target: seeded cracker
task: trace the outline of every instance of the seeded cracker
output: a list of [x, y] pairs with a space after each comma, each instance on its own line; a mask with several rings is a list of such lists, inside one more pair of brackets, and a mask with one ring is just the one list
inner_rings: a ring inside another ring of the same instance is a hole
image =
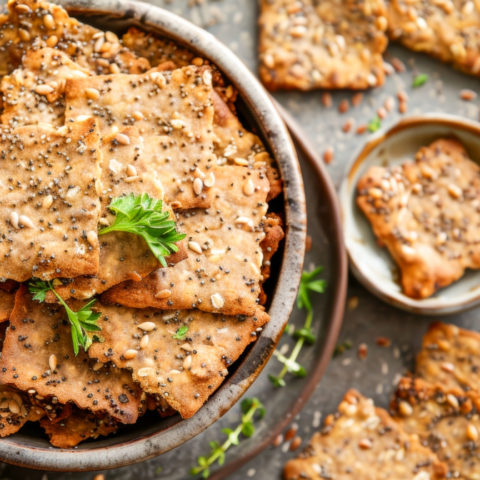
[[95, 363], [81, 350], [76, 358], [73, 352], [70, 329], [64, 308], [57, 304], [41, 304], [32, 300], [23, 285], [17, 293], [15, 307], [10, 319], [10, 326], [6, 333], [0, 364], [0, 383], [13, 385], [35, 398], [39, 397], [55, 397], [59, 404], [73, 402], [81, 409], [88, 409], [95, 413], [107, 413], [113, 418], [125, 423], [135, 423], [140, 405], [140, 392], [127, 372], [105, 365], [99, 369], [94, 368]]
[[[139, 382], [144, 392], [161, 395], [168, 404], [184, 418], [189, 418], [196, 412], [223, 381], [228, 372], [227, 368], [237, 359], [251, 341], [256, 339], [257, 333], [268, 319], [268, 315], [260, 310], [252, 317], [228, 317], [196, 311], [186, 311], [168, 312], [150, 309], [140, 310], [99, 304], [96, 308], [103, 313], [98, 322], [102, 329], [102, 335], [106, 340], [101, 343], [94, 343], [89, 350], [89, 355], [103, 362], [111, 361], [119, 368], [131, 368], [134, 380]], [[182, 340], [173, 338], [181, 326], [187, 326], [188, 330]]]
[[259, 71], [262, 81], [270, 90], [285, 89], [311, 90], [317, 88], [339, 88], [362, 89], [383, 85], [384, 75], [382, 54], [387, 46], [385, 8], [383, 0], [334, 0], [321, 2], [310, 0], [261, 0], [259, 55], [260, 66]]
[[410, 49], [427, 53], [445, 62], [451, 63], [457, 68], [469, 74], [480, 75], [480, 6], [477, 0], [455, 0], [441, 1], [411, 0], [391, 0], [388, 4], [388, 23], [390, 39], [398, 40]]
[[1, 118], [2, 123], [12, 127], [42, 123], [48, 123], [54, 126], [64, 126], [65, 109], [64, 92], [66, 79], [71, 78], [85, 77], [89, 75], [89, 71], [69, 59], [67, 55], [60, 51], [49, 48], [44, 48], [39, 50], [28, 51], [23, 58], [21, 67], [8, 76], [3, 77], [0, 88], [2, 93], [3, 103], [3, 112]]
[[[163, 188], [150, 155], [145, 154], [147, 138], [142, 136], [135, 127], [124, 127], [121, 133], [129, 139], [129, 144], [118, 143], [116, 134], [102, 139], [101, 147], [103, 160], [101, 180], [102, 185], [100, 225], [109, 225], [114, 222], [114, 217], [108, 209], [111, 200], [125, 194], [133, 193], [137, 194], [148, 193], [151, 197], [163, 200]], [[161, 265], [141, 237], [133, 234], [121, 232], [112, 232], [99, 237], [100, 245], [100, 254], [99, 271], [97, 275], [62, 280], [63, 285], [56, 286], [57, 292], [64, 298], [72, 298], [82, 299], [89, 298], [127, 280], [139, 281]], [[178, 252], [165, 259], [171, 266], [187, 256], [185, 248], [181, 242]], [[50, 292], [47, 301], [56, 301], [55, 296]], [[164, 210], [169, 210], [168, 205], [164, 204]]]
[[[208, 182], [199, 180], [195, 183], [195, 173], [202, 172], [206, 175], [209, 169], [216, 164], [213, 152], [213, 112], [211, 97], [211, 72], [207, 69], [200, 69], [192, 66], [168, 72], [152, 71], [144, 75], [122, 75], [100, 76], [68, 81], [66, 91], [67, 110], [66, 115], [67, 122], [86, 115], [93, 115], [99, 120], [101, 136], [114, 135], [125, 125], [134, 125], [145, 138], [145, 147], [144, 154], [150, 157], [159, 175], [164, 188], [166, 201], [174, 208], [190, 208], [209, 205], [208, 190]], [[92, 101], [88, 96], [94, 88], [100, 95]], [[121, 135], [116, 137], [119, 143], [128, 143], [129, 139]]]
[[85, 411], [75, 410], [70, 416], [58, 422], [53, 422], [45, 418], [40, 421], [40, 424], [49, 437], [50, 442], [53, 446], [61, 448], [72, 448], [81, 442], [90, 438], [95, 439], [101, 436], [106, 436], [116, 431], [118, 426], [116, 422], [108, 417], [98, 417]]
[[406, 162], [402, 166], [393, 168], [373, 167], [359, 180], [357, 187], [357, 203], [369, 220], [380, 245], [386, 246], [401, 270], [401, 285], [405, 294], [414, 298], [426, 298], [440, 288], [448, 285], [462, 276], [466, 268], [480, 268], [479, 230], [477, 226], [480, 222], [480, 167], [470, 159], [462, 144], [455, 140], [440, 139], [419, 151], [414, 162]]
[[178, 213], [177, 227], [188, 236], [184, 240], [189, 252], [188, 258], [170, 268], [158, 269], [140, 282], [127, 282], [106, 292], [103, 297], [107, 301], [137, 308], [150, 307], [166, 309], [188, 309], [195, 308], [209, 312], [216, 312], [232, 315], [240, 314], [251, 315], [255, 313], [260, 292], [261, 274], [263, 255], [260, 243], [264, 238], [264, 218], [268, 205], [265, 201], [269, 188], [267, 177], [257, 171], [235, 166], [225, 166], [217, 169], [212, 206], [207, 210], [186, 211]]
[[464, 392], [460, 390], [454, 390], [444, 389], [443, 386], [430, 384], [420, 379], [404, 378], [399, 382], [395, 398], [392, 402], [391, 409], [399, 422], [408, 433], [416, 434], [424, 445], [435, 451], [439, 459], [447, 464], [449, 469], [447, 478], [459, 478], [471, 480], [477, 479], [480, 471], [480, 460], [478, 456], [478, 435], [480, 431], [480, 417], [479, 412], [480, 398], [476, 392]]
[[15, 294], [7, 292], [0, 290], [0, 322], [8, 321], [11, 311], [13, 310]]
[[36, 421], [44, 416], [44, 411], [37, 407], [31, 405], [25, 395], [5, 385], [0, 385], [0, 437], [5, 437], [15, 433], [28, 421]]
[[103, 32], [88, 25], [83, 24], [68, 16], [67, 12], [62, 7], [43, 1], [25, 0], [19, 1], [8, 2], [9, 10], [9, 15], [0, 17], [0, 71], [4, 74], [9, 73], [18, 66], [24, 53], [35, 48], [49, 47], [64, 51], [72, 60], [89, 69], [95, 74], [110, 73], [143, 73], [151, 67], [147, 59], [138, 57], [123, 47], [116, 35], [111, 32]]
[[267, 197], [267, 202], [278, 196], [282, 190], [282, 184], [279, 172], [273, 159], [266, 150], [260, 139], [254, 134], [246, 130], [236, 116], [218, 94], [215, 90], [212, 95], [214, 110], [214, 131], [216, 136], [215, 147], [215, 153], [220, 163], [225, 163], [251, 167], [256, 169], [265, 170], [270, 183], [270, 190]]
[[417, 357], [417, 374], [426, 381], [439, 384], [449, 389], [472, 390], [480, 392], [480, 334], [474, 331], [462, 329], [454, 325], [445, 324], [440, 322], [435, 322], [430, 327], [423, 339], [422, 348]]
[[[94, 274], [98, 271], [99, 251], [96, 235], [100, 205], [95, 183], [100, 175], [99, 165], [98, 138], [94, 119], [82, 122], [71, 123], [68, 127], [58, 131], [46, 126], [27, 126], [11, 130], [6, 127], [1, 128], [3, 145], [0, 162], [5, 181], [0, 187], [0, 221], [3, 225], [4, 238], [0, 243], [0, 277], [21, 281], [34, 277], [49, 279], [60, 277], [73, 277], [86, 274]], [[85, 237], [89, 231], [95, 232], [89, 243]]]
[[445, 465], [439, 462], [434, 453], [422, 446], [416, 438], [405, 433], [383, 409], [376, 408], [371, 400], [364, 397], [354, 390], [349, 390], [338, 408], [338, 413], [327, 417], [322, 431], [315, 434], [306, 450], [299, 458], [289, 461], [284, 468], [284, 480], [298, 480], [302, 479], [317, 480], [325, 479], [346, 480], [433, 480], [444, 478]]

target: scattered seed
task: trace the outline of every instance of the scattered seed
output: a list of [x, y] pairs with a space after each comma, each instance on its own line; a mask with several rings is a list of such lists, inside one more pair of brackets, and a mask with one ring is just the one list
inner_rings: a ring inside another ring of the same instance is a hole
[[300, 446], [302, 442], [302, 438], [300, 436], [296, 436], [292, 441], [290, 444], [290, 448], [289, 446], [290, 451], [294, 451]]
[[465, 101], [469, 101], [474, 100], [477, 96], [476, 92], [472, 90], [468, 89], [464, 89], [460, 91], [460, 98]]
[[86, 235], [88, 243], [92, 246], [94, 246], [97, 244], [98, 236], [97, 232], [91, 230], [89, 231], [88, 231]]
[[282, 434], [278, 434], [274, 439], [272, 443], [273, 446], [276, 447], [280, 446], [283, 442], [284, 438]]
[[56, 23], [55, 25], [55, 21], [52, 15], [50, 14], [45, 14], [43, 18], [43, 22], [46, 28], [50, 30], [51, 30], [55, 29]]
[[152, 368], [150, 367], [145, 367], [138, 370], [137, 375], [140, 377], [144, 377], [148, 376], [154, 372]]
[[371, 449], [373, 445], [372, 446], [372, 442], [369, 439], [365, 438], [361, 440], [360, 439], [358, 446], [362, 449]]
[[354, 125], [355, 121], [353, 118], [349, 118], [343, 125], [342, 129], [344, 133], [348, 133]]
[[395, 57], [392, 60], [392, 65], [397, 72], [400, 73], [404, 72], [406, 69], [406, 67], [404, 63], [399, 59]]
[[323, 92], [321, 99], [322, 99], [322, 103], [324, 107], [329, 108], [332, 106], [333, 102], [331, 94], [329, 92], [325, 92], [324, 94]]
[[376, 341], [377, 345], [378, 345], [382, 347], [388, 347], [391, 345], [391, 341], [389, 338], [385, 337], [377, 337]]
[[24, 215], [20, 215], [19, 218], [19, 223], [20, 225], [24, 225], [25, 227], [34, 228], [35, 226], [31, 219], [28, 216]]
[[363, 360], [367, 357], [368, 353], [368, 347], [365, 343], [361, 343], [358, 347], [357, 351], [357, 355], [360, 360]]
[[341, 101], [338, 107], [338, 111], [342, 114], [346, 113], [349, 109], [349, 104], [348, 99], [345, 99]]
[[17, 229], [19, 228], [19, 216], [17, 212], [13, 211], [10, 215], [10, 222], [13, 227]]
[[119, 144], [124, 145], [129, 145], [130, 143], [130, 138], [126, 135], [122, 133], [117, 133], [115, 137], [115, 139]]
[[478, 440], [478, 431], [474, 425], [473, 424], [469, 424], [467, 427], [466, 432], [467, 438], [475, 442]]
[[42, 204], [44, 208], [50, 208], [53, 203], [53, 196], [51, 195], [47, 195], [44, 199]]
[[151, 331], [155, 329], [155, 323], [147, 321], [148, 322], [144, 322], [138, 325], [138, 329], [139, 328], [145, 331]]
[[408, 106], [406, 102], [400, 102], [399, 105], [399, 113], [403, 114], [407, 112], [408, 110]]
[[204, 181], [203, 179], [203, 185], [204, 183], [205, 187], [210, 188], [214, 186], [215, 182], [215, 177], [213, 172], [209, 172], [205, 177]]
[[142, 349], [146, 348], [149, 342], [149, 335], [144, 335], [141, 340], [140, 342], [140, 346]]
[[211, 295], [210, 299], [212, 304], [215, 309], [221, 309], [224, 305], [225, 303], [224, 298], [218, 293], [214, 293], [216, 294]]
[[137, 350], [133, 349], [129, 349], [124, 352], [123, 357], [127, 360], [128, 360], [132, 359], [136, 357], [138, 353]]
[[383, 107], [381, 107], [377, 109], [377, 116], [381, 119], [382, 119], [386, 118], [387, 114], [387, 112], [385, 108]]
[[202, 193], [203, 189], [203, 183], [202, 179], [197, 177], [193, 182], [193, 188], [194, 192], [196, 195], [200, 195]]
[[362, 92], [358, 92], [352, 96], [352, 105], [355, 107], [359, 106], [361, 103], [363, 99], [363, 94]]
[[243, 185], [243, 189], [242, 187], [243, 192], [246, 196], [250, 196], [254, 194], [255, 190], [255, 187], [253, 182], [251, 178], [248, 178]]
[[327, 147], [323, 154], [323, 159], [326, 164], [330, 164], [333, 160], [334, 156], [334, 151], [332, 147]]
[[168, 289], [163, 289], [155, 294], [155, 298], [158, 299], [164, 299], [170, 297], [172, 292]]
[[47, 95], [53, 92], [54, 90], [51, 85], [41, 84], [39, 85], [37, 85], [34, 89], [35, 92], [40, 95]]
[[356, 130], [356, 134], [360, 135], [366, 132], [367, 128], [368, 128], [366, 124], [361, 124], [363, 125], [359, 125]]
[[194, 241], [189, 241], [188, 244], [189, 249], [199, 254], [200, 254], [203, 252], [201, 247], [199, 243]]
[[137, 176], [137, 171], [134, 165], [128, 164], [126, 170], [128, 176]]
[[285, 432], [284, 437], [285, 441], [288, 441], [292, 439], [296, 434], [298, 430], [298, 425], [296, 424], [292, 424], [289, 429]]
[[100, 93], [97, 89], [93, 88], [86, 88], [85, 93], [87, 97], [88, 98], [92, 100], [98, 100], [100, 97]]
[[399, 412], [404, 416], [408, 416], [412, 415], [413, 411], [413, 409], [411, 405], [408, 402], [402, 401], [399, 404]]

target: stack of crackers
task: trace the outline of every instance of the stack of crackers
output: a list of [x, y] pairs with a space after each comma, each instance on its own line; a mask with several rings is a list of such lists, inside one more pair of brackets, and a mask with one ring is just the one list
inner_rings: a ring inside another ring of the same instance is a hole
[[480, 422], [480, 334], [451, 325], [440, 323], [433, 323], [423, 339], [422, 349], [418, 355], [415, 375], [403, 377], [399, 382], [390, 406], [390, 415], [384, 410], [374, 407], [373, 402], [353, 390], [349, 391], [340, 405], [336, 414], [327, 417], [323, 430], [315, 435], [306, 451], [297, 459], [288, 462], [284, 471], [286, 480], [307, 479], [402, 479], [431, 480], [445, 478], [478, 479], [480, 470], [479, 443]]
[[464, 72], [478, 76], [480, 72], [480, 6], [477, 0], [332, 0], [328, 1], [302, 0], [261, 0], [259, 54], [259, 73], [263, 82], [269, 90], [286, 89], [310, 90], [317, 88], [334, 89], [338, 88], [363, 89], [383, 85], [385, 78], [385, 71], [382, 55], [386, 50], [389, 38], [400, 42], [411, 50], [424, 52], [451, 64]]
[[[54, 446], [71, 447], [83, 440], [115, 432], [121, 424], [131, 424], [151, 409], [163, 416], [179, 413], [183, 418], [191, 417], [220, 386], [234, 362], [257, 336], [269, 318], [263, 306], [267, 298], [261, 286], [270, 274], [270, 261], [284, 235], [280, 216], [269, 211], [269, 202], [282, 191], [278, 170], [258, 137], [244, 128], [235, 113], [236, 93], [213, 65], [171, 42], [132, 28], [122, 38], [78, 22], [58, 6], [35, 0], [10, 0], [7, 13], [0, 18], [1, 125], [0, 221], [3, 225], [0, 242], [0, 311], [2, 351], [0, 361], [0, 436], [12, 435], [28, 421], [39, 421]], [[146, 194], [162, 202], [185, 239], [163, 268], [140, 235], [115, 231], [99, 237], [98, 229], [112, 223], [111, 200], [130, 194]], [[51, 291], [43, 304], [33, 299], [25, 283], [34, 278], [48, 281], [75, 312], [93, 297], [100, 330], [89, 349], [75, 356], [66, 312]]]

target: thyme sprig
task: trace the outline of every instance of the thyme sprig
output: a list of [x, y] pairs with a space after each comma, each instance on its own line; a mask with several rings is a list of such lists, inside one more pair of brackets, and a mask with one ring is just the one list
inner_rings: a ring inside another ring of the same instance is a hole
[[245, 398], [241, 404], [242, 414], [241, 421], [235, 429], [225, 428], [221, 430], [227, 437], [223, 444], [213, 440], [209, 443], [211, 450], [209, 456], [199, 456], [197, 459], [197, 465], [190, 470], [190, 474], [194, 476], [201, 474], [202, 478], [207, 479], [210, 475], [210, 467], [216, 462], [220, 465], [224, 464], [226, 451], [233, 445], [238, 445], [240, 441], [240, 435], [249, 438], [255, 433], [254, 420], [263, 418], [266, 412], [264, 407], [258, 398]]
[[177, 242], [185, 238], [185, 234], [179, 233], [176, 229], [176, 224], [170, 217], [169, 211], [163, 211], [163, 202], [150, 197], [146, 192], [140, 195], [131, 194], [113, 199], [108, 208], [115, 214], [115, 219], [113, 224], [100, 230], [97, 235], [102, 235], [110, 232], [117, 231], [127, 232], [141, 236], [145, 241], [155, 257], [157, 258], [163, 267], [167, 267], [165, 257], [178, 251]]
[[93, 312], [90, 307], [92, 307], [97, 299], [92, 299], [79, 310], [75, 312], [70, 308], [59, 294], [55, 290], [51, 281], [44, 281], [37, 279], [32, 279], [28, 285], [28, 289], [33, 296], [33, 300], [39, 301], [40, 303], [44, 302], [48, 291], [52, 291], [57, 298], [60, 304], [64, 307], [71, 326], [71, 332], [74, 354], [78, 355], [80, 346], [86, 352], [91, 345], [92, 341], [87, 332], [96, 332], [101, 330], [97, 323], [98, 318], [101, 316], [101, 312]]
[[311, 328], [313, 320], [313, 307], [310, 296], [312, 292], [317, 293], [323, 293], [325, 289], [326, 284], [324, 280], [317, 278], [324, 268], [320, 266], [309, 272], [305, 271], [302, 274], [297, 299], [297, 308], [306, 310], [306, 318], [303, 327], [297, 330], [293, 330], [292, 334], [297, 341], [289, 357], [286, 357], [277, 350], [274, 352], [274, 356], [283, 364], [283, 368], [278, 375], [269, 375], [269, 379], [275, 387], [284, 387], [286, 384], [284, 377], [288, 372], [298, 377], [305, 377], [307, 373], [306, 369], [296, 360], [305, 343], [312, 345], [315, 341], [316, 337]]

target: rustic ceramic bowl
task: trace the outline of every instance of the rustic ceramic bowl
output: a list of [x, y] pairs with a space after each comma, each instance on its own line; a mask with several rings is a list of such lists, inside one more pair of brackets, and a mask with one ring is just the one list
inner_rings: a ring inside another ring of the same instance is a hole
[[459, 312], [480, 304], [480, 271], [467, 271], [462, 278], [428, 298], [419, 300], [404, 295], [398, 280], [398, 270], [392, 258], [387, 250], [378, 246], [369, 222], [356, 204], [356, 186], [361, 176], [373, 165], [392, 166], [415, 158], [416, 152], [436, 139], [451, 136], [458, 138], [466, 147], [472, 159], [480, 163], [480, 124], [458, 117], [442, 114], [428, 114], [404, 119], [386, 132], [380, 132], [369, 141], [355, 158], [348, 171], [340, 191], [345, 241], [351, 268], [356, 277], [373, 293], [390, 304], [413, 313], [429, 315], [445, 315]]
[[241, 94], [238, 104], [243, 120], [258, 132], [276, 160], [284, 182], [283, 199], [279, 201], [279, 208], [283, 210], [287, 227], [283, 250], [277, 253], [272, 270], [275, 280], [270, 283], [269, 311], [271, 318], [258, 339], [232, 368], [226, 381], [193, 418], [182, 420], [179, 416], [163, 419], [148, 417], [110, 437], [84, 443], [75, 449], [53, 449], [39, 429], [31, 426], [11, 437], [0, 440], [0, 460], [30, 468], [66, 471], [95, 470], [118, 467], [151, 458], [182, 444], [202, 431], [228, 411], [249, 387], [266, 364], [281, 336], [294, 304], [305, 252], [306, 228], [305, 199], [301, 174], [293, 145], [281, 119], [263, 88], [238, 58], [210, 34], [175, 15], [144, 3], [110, 0], [67, 0], [59, 2], [73, 15], [106, 30], [123, 31], [128, 27], [134, 25], [173, 39], [215, 63]]

